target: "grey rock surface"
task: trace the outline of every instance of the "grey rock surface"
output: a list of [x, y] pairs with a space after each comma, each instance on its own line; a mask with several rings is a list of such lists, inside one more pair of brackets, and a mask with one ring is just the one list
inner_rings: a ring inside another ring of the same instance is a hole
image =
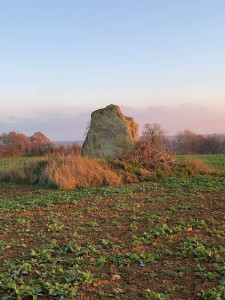
[[82, 155], [90, 157], [108, 157], [112, 158], [119, 157], [127, 153], [132, 149], [133, 149], [137, 142], [139, 137], [139, 126], [132, 117], [128, 117], [124, 116], [119, 107], [111, 104], [105, 108], [94, 111], [91, 116], [91, 124], [84, 143], [82, 149]]

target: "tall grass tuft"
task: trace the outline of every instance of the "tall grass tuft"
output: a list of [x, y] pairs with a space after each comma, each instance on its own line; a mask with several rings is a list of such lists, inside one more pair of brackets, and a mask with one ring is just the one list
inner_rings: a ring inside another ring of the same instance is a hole
[[216, 173], [216, 170], [212, 167], [209, 166], [205, 160], [197, 158], [191, 157], [187, 157], [185, 160], [184, 165], [185, 163], [185, 168], [187, 169], [190, 174], [194, 174], [198, 175], [198, 174], [202, 175], [207, 174], [212, 174]]
[[121, 183], [121, 178], [114, 172], [110, 170], [106, 167], [101, 165], [97, 159], [91, 159], [86, 157], [78, 156], [66, 156], [52, 160], [46, 167], [40, 178], [40, 183], [54, 184], [61, 189], [70, 189], [78, 187], [87, 187], [109, 185], [116, 185]]

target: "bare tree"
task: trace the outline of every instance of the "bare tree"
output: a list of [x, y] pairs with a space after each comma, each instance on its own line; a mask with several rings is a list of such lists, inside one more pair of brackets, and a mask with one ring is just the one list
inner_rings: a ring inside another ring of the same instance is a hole
[[174, 148], [176, 153], [181, 154], [196, 154], [201, 152], [200, 149], [201, 149], [204, 142], [204, 137], [200, 135], [196, 135], [195, 133], [188, 129], [187, 129], [183, 131], [178, 131], [174, 141]]
[[219, 136], [215, 134], [211, 134], [213, 135], [209, 135], [205, 138], [204, 149], [206, 154], [214, 154], [223, 153], [225, 149], [224, 146], [224, 141], [222, 136]]
[[146, 123], [143, 130], [142, 134], [142, 138], [145, 139], [150, 140], [153, 148], [160, 149], [164, 149], [166, 139], [166, 135], [167, 131], [160, 126], [162, 125], [155, 123]]

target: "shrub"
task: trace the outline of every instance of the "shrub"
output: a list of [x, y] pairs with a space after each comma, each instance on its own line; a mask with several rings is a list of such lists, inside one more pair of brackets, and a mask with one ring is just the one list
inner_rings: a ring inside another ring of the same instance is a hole
[[62, 145], [56, 146], [52, 152], [51, 153], [47, 153], [46, 156], [58, 157], [61, 156], [66, 156], [70, 155], [71, 156], [76, 155], [80, 155], [81, 151], [81, 147], [76, 143], [71, 144], [73, 145]]
[[172, 159], [171, 155], [168, 153], [162, 150], [157, 149], [153, 147], [151, 141], [149, 140], [140, 139], [137, 144], [136, 146], [129, 154], [124, 156], [124, 159], [140, 163], [144, 165], [147, 169], [152, 169], [156, 171], [157, 167], [164, 166], [173, 166], [174, 164], [174, 159]]

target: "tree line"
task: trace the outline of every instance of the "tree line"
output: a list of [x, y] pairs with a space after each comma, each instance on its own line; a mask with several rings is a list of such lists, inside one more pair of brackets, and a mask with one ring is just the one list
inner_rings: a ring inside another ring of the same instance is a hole
[[175, 137], [169, 139], [167, 136], [167, 131], [161, 127], [162, 126], [156, 123], [150, 124], [152, 123], [146, 123], [143, 130], [142, 134], [142, 138], [150, 140], [153, 146], [158, 149], [165, 150], [169, 151], [175, 154], [225, 154], [225, 136], [221, 135], [214, 134], [208, 135], [203, 135], [197, 134], [188, 129], [182, 131], [178, 131]]
[[[165, 150], [175, 154], [225, 154], [225, 136], [214, 134], [205, 136], [197, 134], [188, 129], [178, 132], [174, 138], [170, 139], [167, 136], [167, 131], [158, 124], [156, 123], [146, 123], [142, 132], [141, 138], [149, 140], [154, 149]], [[44, 155], [53, 156], [58, 156], [74, 154], [79, 154], [81, 149], [79, 145], [75, 143], [67, 146], [63, 145], [56, 146], [53, 142], [42, 133], [38, 131], [29, 137], [24, 134], [12, 131], [8, 133], [2, 133], [0, 136], [0, 157], [13, 157], [46, 156]]]
[[67, 146], [63, 145], [56, 146], [50, 139], [46, 137], [43, 133], [39, 132], [34, 133], [33, 135], [29, 137], [24, 134], [12, 131], [8, 133], [2, 133], [0, 136], [0, 157], [19, 157], [53, 155], [61, 155], [76, 154], [80, 153], [80, 149], [79, 145], [75, 143]]

